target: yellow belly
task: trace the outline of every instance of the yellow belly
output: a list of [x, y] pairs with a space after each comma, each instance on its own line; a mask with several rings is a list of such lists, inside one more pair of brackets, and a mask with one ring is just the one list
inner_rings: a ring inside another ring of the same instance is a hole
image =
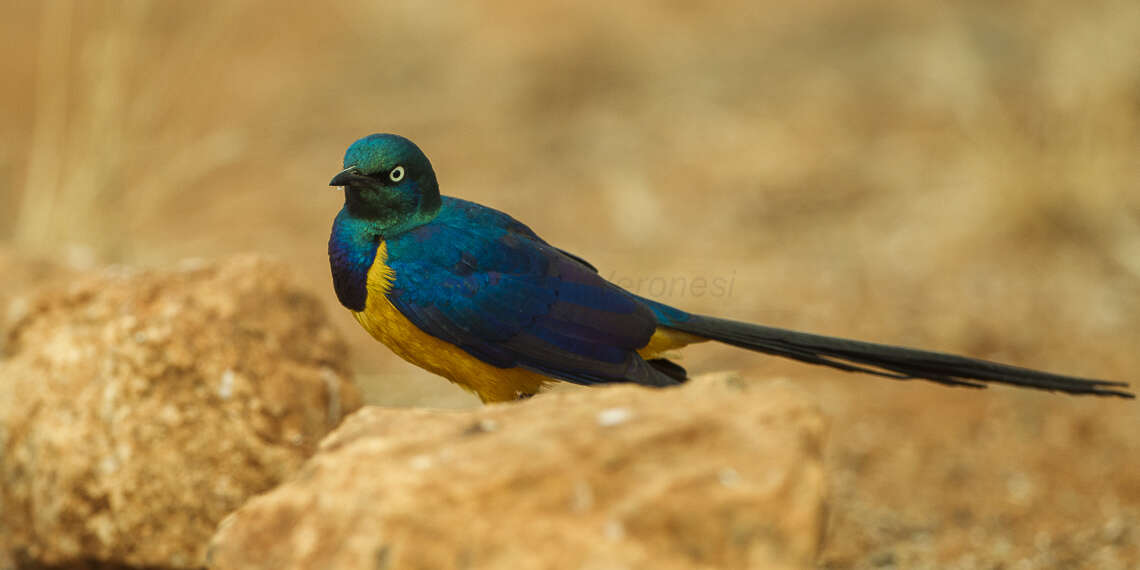
[[386, 244], [381, 242], [367, 280], [368, 294], [364, 311], [352, 313], [364, 329], [403, 359], [443, 377], [476, 394], [486, 403], [508, 401], [535, 394], [548, 382], [553, 380], [543, 375], [520, 368], [501, 368], [485, 363], [452, 344], [425, 333], [403, 315], [386, 297], [395, 276], [393, 270], [386, 264], [387, 256]]
[[[404, 360], [437, 374], [478, 395], [484, 403], [509, 401], [537, 393], [545, 384], [557, 380], [522, 368], [501, 368], [485, 363], [452, 344], [426, 333], [405, 317], [389, 300], [387, 296], [396, 274], [387, 264], [387, 249], [385, 243], [381, 241], [367, 279], [367, 296], [365, 310], [353, 314], [362, 327]], [[663, 328], [657, 330], [648, 344], [638, 352], [646, 358], [660, 357], [663, 352], [706, 339], [677, 331]]]

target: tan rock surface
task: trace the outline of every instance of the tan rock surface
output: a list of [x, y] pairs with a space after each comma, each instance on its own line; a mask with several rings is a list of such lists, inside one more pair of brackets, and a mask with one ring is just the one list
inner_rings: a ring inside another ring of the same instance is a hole
[[17, 252], [9, 248], [0, 246], [0, 359], [4, 358], [5, 353], [6, 331], [11, 322], [20, 318], [27, 310], [27, 299], [25, 295], [32, 287], [46, 283], [51, 283], [64, 279], [72, 272], [71, 268]]
[[346, 413], [361, 405], [358, 391], [347, 379], [345, 345], [329, 325], [317, 300], [293, 287], [281, 265], [245, 256], [216, 264], [185, 264], [173, 272], [108, 270], [78, 278], [66, 288], [35, 294], [8, 334], [8, 359], [0, 364], [0, 545], [16, 561], [64, 565], [92, 563], [179, 568], [200, 566], [215, 524], [252, 494], [265, 491], [295, 471]]
[[821, 459], [826, 423], [814, 404], [791, 387], [772, 384], [748, 387], [724, 378], [703, 378], [677, 389], [657, 390], [625, 386], [545, 394], [525, 402], [460, 412], [367, 407], [352, 416], [321, 444], [321, 449], [291, 482], [252, 500], [221, 524], [211, 547], [210, 562], [214, 569], [369, 568], [409, 569], [484, 568], [810, 568], [821, 543], [826, 481]]

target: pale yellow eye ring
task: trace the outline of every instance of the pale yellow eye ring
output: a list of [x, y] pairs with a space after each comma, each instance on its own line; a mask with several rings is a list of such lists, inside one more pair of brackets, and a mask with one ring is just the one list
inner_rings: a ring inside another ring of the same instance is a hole
[[393, 182], [400, 182], [404, 178], [405, 174], [405, 170], [403, 166], [397, 166], [391, 170], [389, 174], [389, 179]]

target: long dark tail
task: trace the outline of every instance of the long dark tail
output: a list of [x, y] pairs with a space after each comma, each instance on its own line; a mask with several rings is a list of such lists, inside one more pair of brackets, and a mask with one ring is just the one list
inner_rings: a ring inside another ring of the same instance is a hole
[[[919, 378], [949, 385], [982, 388], [989, 382], [1067, 393], [1134, 398], [1133, 394], [1116, 388], [1128, 388], [1128, 383], [1072, 377], [943, 353], [805, 333], [724, 319], [695, 315], [680, 315], [678, 311], [665, 318], [667, 326], [685, 332], [747, 349], [848, 371], [867, 373], [897, 379]], [[660, 310], [666, 308], [654, 302]]]

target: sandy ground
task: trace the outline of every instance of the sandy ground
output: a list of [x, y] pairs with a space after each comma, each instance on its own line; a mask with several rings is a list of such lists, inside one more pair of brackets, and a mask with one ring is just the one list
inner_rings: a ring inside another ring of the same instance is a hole
[[[340, 195], [326, 187], [350, 141], [374, 131], [400, 132], [418, 142], [432, 159], [445, 192], [497, 207], [525, 221], [550, 241], [590, 259], [615, 281], [686, 309], [817, 332], [933, 348], [1068, 373], [1140, 382], [1140, 6], [1129, 0], [1070, 3], [901, 2], [718, 3], [716, 8], [652, 2], [549, 4], [501, 1], [428, 7], [412, 2], [282, 6], [278, 3], [177, 4], [44, 2], [4, 6], [0, 27], [11, 46], [0, 59], [6, 86], [0, 111], [0, 236], [7, 246], [77, 266], [106, 263], [162, 265], [181, 259], [256, 250], [289, 260], [301, 280], [337, 311], [323, 251]], [[788, 377], [818, 396], [833, 422], [830, 450], [834, 498], [823, 568], [1133, 568], [1140, 564], [1140, 407], [1132, 403], [994, 389], [982, 392], [853, 376], [704, 345], [685, 356], [691, 372], [738, 369], [750, 378]], [[370, 340], [345, 313], [338, 320], [355, 347], [354, 366], [372, 403], [458, 407], [477, 405], [472, 397], [400, 361]]]

